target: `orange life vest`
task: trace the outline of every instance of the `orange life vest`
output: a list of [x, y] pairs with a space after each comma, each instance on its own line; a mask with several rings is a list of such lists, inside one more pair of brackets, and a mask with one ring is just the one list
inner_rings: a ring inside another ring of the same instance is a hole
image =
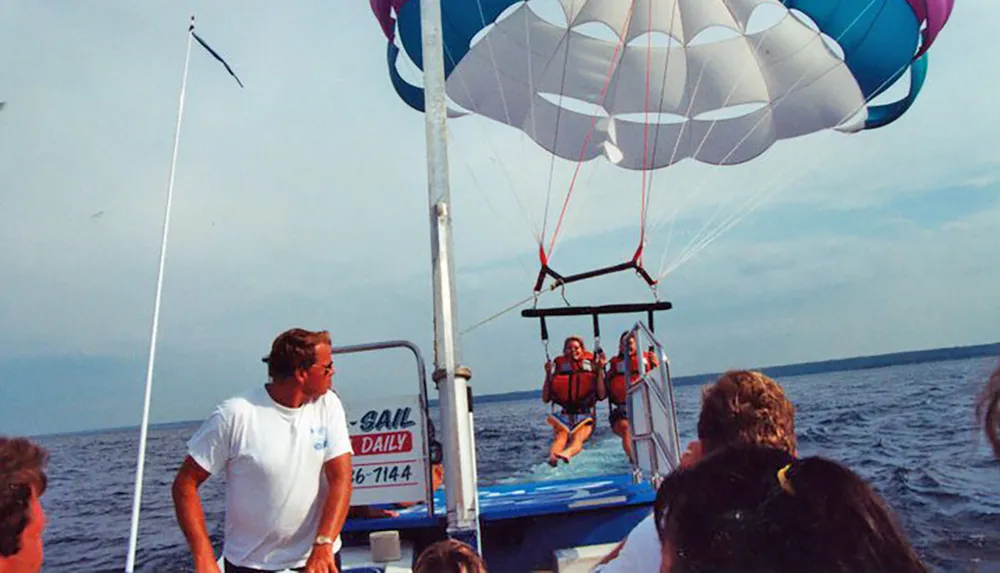
[[636, 382], [644, 373], [649, 371], [652, 360], [652, 355], [648, 352], [643, 352], [643, 371], [639, 372], [638, 361], [635, 355], [631, 355], [631, 362], [629, 366], [629, 371], [632, 384], [626, 385], [625, 380], [625, 359], [619, 355], [611, 358], [608, 376], [608, 397], [610, 403], [618, 405], [625, 405], [628, 387]]
[[581, 412], [592, 408], [597, 400], [597, 368], [593, 360], [593, 353], [585, 352], [581, 361], [574, 361], [564, 355], [556, 357], [550, 386], [552, 401], [571, 412]]

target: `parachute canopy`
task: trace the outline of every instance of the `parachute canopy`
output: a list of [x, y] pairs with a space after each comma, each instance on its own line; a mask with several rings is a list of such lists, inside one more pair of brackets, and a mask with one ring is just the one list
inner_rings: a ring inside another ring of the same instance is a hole
[[[621, 0], [441, 0], [447, 95], [459, 107], [452, 113], [482, 115], [520, 130], [553, 155], [578, 162], [604, 156], [622, 168], [647, 170], [664, 167], [686, 158], [717, 165], [737, 164], [755, 158], [777, 141], [828, 129], [855, 131], [888, 125], [903, 115], [916, 99], [926, 75], [928, 50], [953, 10], [952, 0]], [[401, 76], [397, 64], [402, 51], [418, 68], [422, 67], [420, 0], [370, 0], [387, 39], [389, 72], [396, 92], [410, 107], [423, 112], [423, 90]], [[910, 92], [898, 101], [874, 106], [869, 103], [898, 81], [910, 69]], [[762, 12], [781, 15], [762, 25]]]

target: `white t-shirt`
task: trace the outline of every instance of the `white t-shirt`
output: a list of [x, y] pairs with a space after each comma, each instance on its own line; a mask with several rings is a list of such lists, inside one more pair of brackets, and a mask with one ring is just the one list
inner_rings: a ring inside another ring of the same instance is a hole
[[628, 535], [622, 548], [618, 555], [611, 561], [594, 569], [594, 573], [645, 572], [655, 573], [660, 571], [661, 563], [661, 544], [656, 528], [654, 514], [650, 513], [648, 517], [638, 523]]
[[[328, 487], [323, 468], [325, 462], [352, 451], [343, 404], [332, 391], [315, 401], [296, 408], [288, 408], [275, 402], [264, 387], [260, 386], [241, 395], [222, 402], [188, 442], [188, 454], [203, 468], [215, 476], [226, 471], [226, 512], [223, 556], [235, 565], [254, 568], [276, 570], [304, 566], [314, 544]], [[333, 547], [334, 553], [340, 549], [341, 542], [338, 535]]]

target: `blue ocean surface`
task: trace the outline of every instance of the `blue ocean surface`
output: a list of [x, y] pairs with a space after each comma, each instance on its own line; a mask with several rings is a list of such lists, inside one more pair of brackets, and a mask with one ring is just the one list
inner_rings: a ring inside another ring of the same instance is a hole
[[[1000, 463], [993, 458], [974, 422], [974, 403], [996, 359], [969, 359], [779, 378], [797, 408], [797, 428], [801, 456], [821, 455], [841, 461], [862, 475], [885, 497], [922, 557], [937, 571], [1000, 571]], [[45, 537], [45, 572], [115, 572], [124, 570], [128, 542], [138, 429], [39, 437], [51, 453], [49, 489], [43, 500], [49, 524]], [[624, 471], [628, 467], [618, 439], [607, 426], [607, 407], [601, 404], [599, 426], [586, 450], [570, 463], [554, 469], [545, 464], [550, 430], [544, 421], [545, 407], [538, 399], [478, 404], [475, 411], [479, 479], [486, 484], [557, 479]], [[154, 572], [192, 571], [190, 556], [174, 516], [169, 485], [184, 454], [184, 444], [197, 425], [184, 425], [150, 431], [136, 570]], [[221, 549], [224, 514], [223, 480], [212, 478], [200, 489], [210, 533], [218, 553]], [[682, 386], [676, 389], [682, 444], [694, 437], [700, 390], [698, 386]]]

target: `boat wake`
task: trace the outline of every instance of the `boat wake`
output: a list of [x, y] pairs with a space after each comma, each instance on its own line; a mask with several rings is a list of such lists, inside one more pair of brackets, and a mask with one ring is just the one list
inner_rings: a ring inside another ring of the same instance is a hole
[[549, 466], [543, 459], [508, 477], [495, 480], [498, 484], [560, 480], [574, 478], [624, 473], [629, 473], [631, 469], [622, 449], [620, 438], [610, 433], [605, 436], [595, 436], [585, 446], [583, 451], [572, 459], [571, 463], [561, 463], [555, 468]]

